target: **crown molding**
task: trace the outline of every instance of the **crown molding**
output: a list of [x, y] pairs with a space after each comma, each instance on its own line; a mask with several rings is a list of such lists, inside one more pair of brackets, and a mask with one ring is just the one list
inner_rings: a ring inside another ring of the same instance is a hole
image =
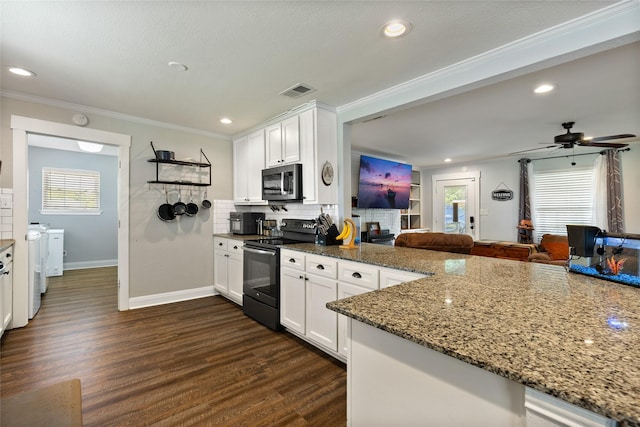
[[337, 107], [336, 110], [344, 123], [361, 120], [384, 111], [391, 111], [431, 100], [439, 99], [554, 65], [556, 65], [594, 53], [640, 40], [640, 0], [626, 0], [509, 43], [454, 64], [380, 91], [346, 104]]
[[154, 120], [126, 114], [78, 104], [37, 96], [6, 90], [0, 90], [0, 96], [28, 102], [30, 102], [66, 109], [83, 113], [99, 115], [99, 116], [122, 120], [145, 125], [194, 134], [208, 137], [231, 141], [231, 136], [216, 133], [194, 128]]

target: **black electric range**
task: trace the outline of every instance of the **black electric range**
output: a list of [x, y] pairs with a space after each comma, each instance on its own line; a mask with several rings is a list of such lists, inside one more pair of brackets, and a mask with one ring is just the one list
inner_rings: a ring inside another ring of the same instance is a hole
[[274, 330], [282, 329], [280, 322], [280, 249], [282, 245], [306, 242], [314, 243], [317, 229], [316, 220], [287, 219], [282, 221], [281, 228], [283, 237], [267, 237], [258, 239], [246, 240], [243, 247], [243, 313]]

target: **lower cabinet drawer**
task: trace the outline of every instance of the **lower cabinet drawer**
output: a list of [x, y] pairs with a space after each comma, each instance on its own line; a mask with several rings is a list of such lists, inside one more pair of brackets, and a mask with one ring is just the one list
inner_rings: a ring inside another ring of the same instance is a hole
[[305, 254], [301, 252], [285, 250], [283, 248], [280, 255], [280, 262], [281, 266], [294, 269], [300, 271], [305, 271]]
[[319, 276], [333, 279], [337, 279], [337, 261], [326, 257], [306, 256], [306, 272]]
[[371, 290], [377, 290], [379, 287], [378, 267], [369, 266], [362, 263], [344, 261], [340, 261], [338, 269], [338, 281], [354, 284]]

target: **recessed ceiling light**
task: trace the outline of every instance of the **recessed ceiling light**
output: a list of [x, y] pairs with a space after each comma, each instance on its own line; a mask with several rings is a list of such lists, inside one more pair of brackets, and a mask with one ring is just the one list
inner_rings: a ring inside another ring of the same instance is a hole
[[228, 118], [224, 117], [226, 118], [221, 118], [220, 121], [222, 124], [231, 124], [232, 122], [232, 120]]
[[178, 71], [184, 71], [188, 70], [188, 67], [185, 65], [181, 63], [173, 61], [172, 61], [168, 63], [168, 66]]
[[445, 158], [444, 161], [446, 163], [448, 163], [452, 161], [452, 159], [450, 158]]
[[555, 86], [551, 84], [541, 84], [534, 89], [534, 93], [539, 94], [547, 93], [553, 91], [555, 88]]
[[396, 38], [404, 36], [410, 32], [413, 26], [407, 21], [401, 20], [394, 20], [388, 22], [382, 27], [381, 32], [385, 37], [390, 38]]
[[36, 73], [35, 73], [31, 71], [20, 67], [10, 66], [9, 65], [8, 69], [10, 72], [16, 75], [26, 77], [31, 77], [36, 76]]
[[103, 147], [103, 145], [101, 144], [82, 141], [77, 141], [77, 143], [80, 149], [84, 151], [92, 153], [96, 153], [102, 151]]

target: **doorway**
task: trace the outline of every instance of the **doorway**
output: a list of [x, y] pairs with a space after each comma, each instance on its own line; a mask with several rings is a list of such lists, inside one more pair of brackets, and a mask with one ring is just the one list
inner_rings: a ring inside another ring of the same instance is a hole
[[479, 172], [472, 173], [439, 175], [432, 176], [433, 194], [433, 231], [455, 234], [466, 234], [472, 236], [476, 241], [479, 234], [479, 224], [476, 214], [479, 210], [478, 196], [479, 192]]
[[[118, 310], [129, 310], [129, 243], [129, 214], [128, 210], [129, 188], [129, 152], [131, 137], [126, 135], [19, 116], [11, 116], [11, 126], [13, 133], [13, 187], [14, 191], [13, 208], [13, 229], [15, 242], [14, 253], [14, 283], [20, 284], [27, 283], [27, 244], [20, 236], [26, 236], [28, 223], [28, 134], [39, 134], [98, 143], [116, 147], [118, 152], [118, 194], [117, 198], [118, 222]], [[13, 327], [21, 327], [26, 325], [28, 320], [28, 298], [26, 286], [14, 286], [14, 304]]]

